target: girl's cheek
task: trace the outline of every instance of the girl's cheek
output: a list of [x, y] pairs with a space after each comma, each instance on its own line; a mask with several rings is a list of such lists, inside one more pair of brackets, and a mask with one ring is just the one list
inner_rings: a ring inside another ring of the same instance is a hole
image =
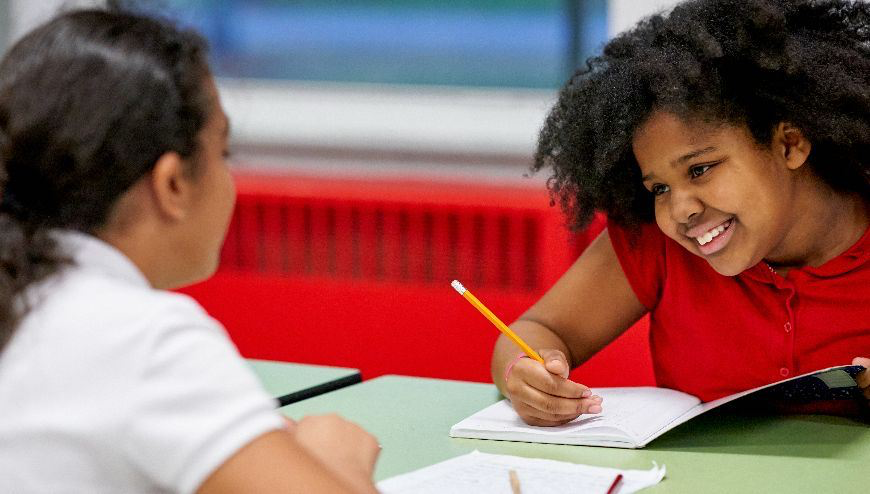
[[657, 225], [663, 234], [673, 240], [682, 245], [691, 251], [691, 241], [686, 237], [678, 232], [677, 226], [670, 218], [667, 214], [662, 215], [661, 216], [657, 208], [656, 213], [656, 221]]
[[656, 222], [659, 228], [665, 235], [673, 238], [673, 234], [675, 231], [675, 227], [670, 219], [665, 207], [661, 206], [657, 202], [654, 210]]

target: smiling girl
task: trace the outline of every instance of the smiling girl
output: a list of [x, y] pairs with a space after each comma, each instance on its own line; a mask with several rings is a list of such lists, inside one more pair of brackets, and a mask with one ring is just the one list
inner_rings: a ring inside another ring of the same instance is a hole
[[[691, 393], [706, 401], [824, 367], [853, 363], [870, 368], [870, 313], [870, 163], [870, 4], [843, 0], [704, 0], [682, 3], [666, 15], [653, 16], [613, 40], [565, 85], [541, 132], [535, 169], [552, 168], [550, 188], [576, 227], [583, 227], [596, 210], [607, 214], [608, 226], [562, 278], [511, 327], [542, 354], [545, 366], [523, 357], [505, 337], [496, 342], [492, 364], [493, 379], [523, 419], [534, 425], [558, 425], [585, 413], [599, 413], [606, 404], [584, 385], [567, 380], [569, 371], [609, 343], [645, 314], [650, 314], [650, 340], [657, 385]], [[870, 399], [870, 376], [864, 371], [857, 379]]]

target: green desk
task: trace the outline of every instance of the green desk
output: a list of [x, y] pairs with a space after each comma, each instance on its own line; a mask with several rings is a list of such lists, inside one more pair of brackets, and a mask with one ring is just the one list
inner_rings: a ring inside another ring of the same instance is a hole
[[361, 375], [359, 370], [355, 369], [248, 359], [248, 363], [259, 378], [267, 391], [278, 399], [279, 406], [315, 396], [361, 382]]
[[801, 492], [822, 493], [870, 493], [870, 426], [844, 418], [816, 416], [750, 417], [726, 411], [712, 411], [669, 432], [644, 449], [634, 450], [449, 438], [448, 431], [454, 423], [500, 399], [495, 386], [485, 384], [393, 376], [384, 376], [282, 408], [284, 414], [297, 419], [305, 415], [336, 412], [359, 424], [377, 436], [383, 448], [375, 476], [378, 481], [478, 449], [482, 452], [544, 458], [619, 468], [648, 469], [653, 461], [667, 465], [667, 478], [648, 492], [675, 493]]

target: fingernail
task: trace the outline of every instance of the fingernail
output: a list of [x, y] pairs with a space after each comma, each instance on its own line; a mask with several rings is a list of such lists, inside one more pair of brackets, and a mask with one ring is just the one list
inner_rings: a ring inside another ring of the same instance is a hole
[[597, 395], [595, 395], [590, 398], [592, 399], [599, 402], [599, 403], [603, 401], [603, 398]]
[[602, 407], [599, 405], [592, 405], [587, 409], [587, 413], [596, 414], [600, 413], [602, 411]]
[[591, 396], [592, 394], [591, 390], [587, 390], [589, 389], [585, 390], [584, 390], [581, 395], [582, 398], [587, 398]]

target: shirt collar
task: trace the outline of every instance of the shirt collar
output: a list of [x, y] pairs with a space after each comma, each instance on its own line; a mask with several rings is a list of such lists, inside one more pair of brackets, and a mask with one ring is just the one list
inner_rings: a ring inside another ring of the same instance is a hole
[[128, 257], [115, 247], [91, 235], [71, 230], [53, 230], [52, 235], [57, 242], [61, 252], [71, 258], [77, 268], [89, 271], [96, 271], [114, 278], [120, 279], [132, 284], [149, 287], [151, 286], [147, 279], [143, 274]]

